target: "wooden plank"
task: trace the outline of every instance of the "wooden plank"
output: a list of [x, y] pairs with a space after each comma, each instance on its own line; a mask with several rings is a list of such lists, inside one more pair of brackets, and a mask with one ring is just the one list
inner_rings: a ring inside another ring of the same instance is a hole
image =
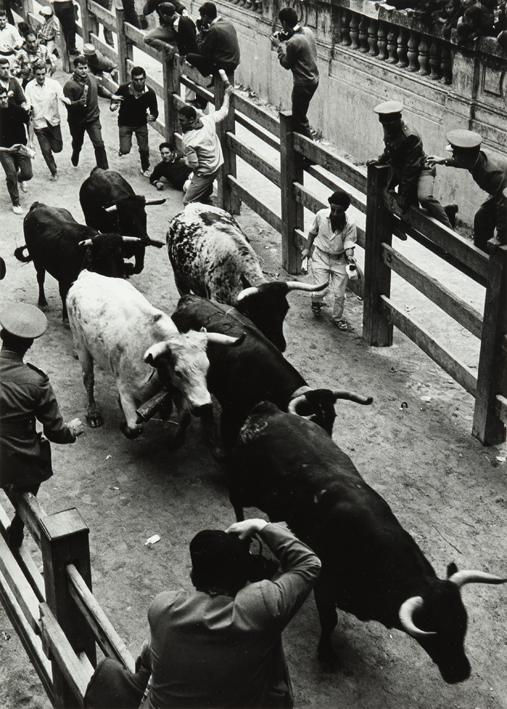
[[282, 245], [282, 266], [290, 274], [297, 274], [301, 272], [301, 252], [298, 245], [295, 230], [304, 228], [304, 213], [302, 204], [298, 202], [294, 184], [303, 182], [304, 175], [303, 168], [303, 160], [294, 148], [293, 142], [295, 134], [292, 129], [292, 114], [288, 111], [281, 111], [279, 115], [280, 119], [280, 161], [281, 195]]
[[479, 312], [444, 286], [436, 279], [427, 274], [390, 246], [383, 244], [383, 254], [384, 262], [393, 270], [438, 306], [451, 317], [475, 336], [480, 338], [482, 329], [482, 318]]
[[[319, 166], [305, 166], [305, 171], [310, 175], [332, 190], [334, 191], [341, 186], [334, 180], [322, 171]], [[348, 191], [352, 206], [353, 206], [363, 213], [366, 213], [366, 197], [364, 196], [357, 197], [352, 193]]]
[[58, 668], [65, 680], [72, 695], [80, 707], [84, 706], [83, 699], [91, 676], [79, 659], [50, 609], [46, 603], [41, 603], [41, 622], [43, 639], [50, 652], [53, 662]]
[[45, 656], [41, 640], [33, 631], [7, 582], [6, 578], [0, 572], [0, 600], [10, 621], [18, 636], [32, 664], [38, 675], [50, 701], [54, 704], [54, 697], [51, 664]]
[[471, 278], [482, 286], [487, 286], [487, 278], [479, 274], [472, 269], [463, 264], [457, 259], [450, 255], [419, 232], [400, 220], [397, 216], [393, 215], [393, 233], [404, 241], [409, 236], [422, 246], [427, 249], [458, 270], [465, 275]]
[[90, 42], [106, 57], [117, 64], [119, 67], [119, 59], [118, 52], [114, 48], [107, 44], [95, 34], [92, 32], [90, 35]]
[[139, 29], [128, 23], [124, 23], [124, 31], [125, 35], [130, 42], [144, 53], [162, 63], [164, 54], [162, 51], [146, 45], [144, 41], [145, 33]]
[[180, 78], [180, 82], [185, 86], [193, 91], [198, 95], [202, 97], [208, 99], [206, 100], [214, 105], [214, 93], [208, 89], [197, 83], [192, 79], [186, 75], [182, 74]]
[[352, 163], [344, 158], [335, 155], [323, 147], [317, 144], [299, 133], [294, 133], [294, 140], [295, 149], [311, 161], [321, 166], [347, 183], [356, 189], [365, 194], [367, 190], [367, 179], [366, 174]]
[[489, 256], [463, 237], [439, 222], [425, 215], [418, 209], [411, 207], [402, 220], [411, 226], [426, 238], [441, 248], [443, 252], [449, 254], [473, 272], [487, 280]]
[[278, 169], [274, 167], [263, 158], [255, 151], [247, 146], [234, 134], [227, 132], [226, 137], [227, 143], [236, 154], [239, 157], [252, 166], [265, 177], [279, 187], [280, 185], [280, 173]]
[[70, 585], [70, 593], [92, 630], [99, 644], [106, 655], [114, 657], [131, 671], [135, 672], [135, 661], [125, 644], [114, 628], [95, 597], [74, 565], [70, 564], [66, 567]]
[[388, 320], [399, 329], [470, 394], [475, 397], [477, 380], [471, 370], [454, 358], [450, 352], [431, 337], [429, 333], [413, 321], [396, 307], [386, 296], [381, 295], [381, 306]]
[[87, 0], [87, 6], [90, 13], [94, 15], [99, 22], [108, 29], [112, 31], [116, 32], [116, 19], [114, 14], [97, 3], [93, 0]]
[[39, 601], [34, 592], [31, 586], [22, 572], [4, 538], [0, 534], [0, 572], [6, 580], [23, 614], [34, 633], [40, 634], [39, 619]]
[[278, 152], [280, 147], [279, 139], [276, 138], [260, 127], [256, 125], [254, 121], [245, 116], [240, 112], [236, 111], [236, 122], [242, 125], [257, 137], [261, 139]]
[[256, 198], [247, 190], [245, 186], [241, 184], [237, 178], [229, 175], [228, 179], [234, 189], [237, 193], [240, 199], [252, 209], [277, 231], [281, 234], [282, 226], [282, 221], [279, 216], [275, 213], [262, 202]]
[[279, 121], [268, 112], [239, 94], [235, 92], [235, 96], [237, 108], [242, 114], [256, 123], [274, 136], [279, 137]]
[[114, 10], [116, 25], [117, 51], [118, 60], [117, 60], [119, 76], [119, 81], [122, 85], [127, 82], [129, 73], [128, 68], [129, 48], [129, 44], [124, 33], [125, 15], [123, 7], [118, 3], [114, 3]]
[[[45, 594], [42, 576], [27, 547], [23, 544], [20, 549], [17, 561], [23, 574], [25, 575], [36, 596], [39, 601], [45, 600]], [[10, 520], [8, 515], [2, 505], [0, 505], [0, 530], [4, 533], [10, 524]]]

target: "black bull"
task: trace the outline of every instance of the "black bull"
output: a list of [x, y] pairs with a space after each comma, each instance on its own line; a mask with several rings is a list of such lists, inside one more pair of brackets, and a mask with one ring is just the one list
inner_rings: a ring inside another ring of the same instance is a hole
[[144, 265], [145, 249], [148, 245], [160, 248], [165, 244], [160, 241], [151, 239], [147, 232], [146, 206], [162, 204], [167, 200], [163, 198], [147, 198], [141, 195], [137, 195], [130, 184], [117, 171], [94, 168], [81, 186], [79, 196], [86, 224], [102, 232], [112, 232], [139, 237], [140, 241], [134, 244], [130, 244], [123, 254], [128, 258], [135, 257], [135, 265], [128, 264], [127, 275], [142, 272]]
[[372, 620], [403, 630], [415, 638], [438, 666], [444, 681], [454, 683], [468, 679], [471, 669], [463, 647], [467, 626], [467, 615], [459, 590], [466, 583], [503, 583], [507, 580], [481, 571], [458, 571], [454, 564], [449, 565], [447, 580], [440, 579], [413, 539], [402, 527], [384, 499], [363, 480], [350, 458], [316, 425], [302, 418], [283, 413], [273, 404], [263, 401], [251, 413], [241, 430], [238, 444], [228, 460], [230, 495], [238, 520], [243, 518], [243, 507], [254, 506], [264, 511], [272, 521], [285, 520], [294, 533], [313, 548], [322, 561], [322, 572], [315, 588], [315, 596], [322, 629], [318, 656], [326, 662], [334, 659], [330, 636], [337, 622], [335, 605], [364, 621]]
[[241, 426], [253, 406], [262, 400], [270, 400], [284, 410], [310, 417], [331, 435], [335, 416], [334, 405], [337, 399], [349, 399], [357, 403], [370, 404], [372, 400], [349, 392], [310, 388], [299, 372], [286, 360], [278, 349], [253, 323], [234, 308], [196, 296], [190, 295], [182, 297], [172, 317], [180, 332], [204, 328], [208, 331], [239, 337], [245, 333], [244, 341], [235, 348], [226, 349], [210, 345], [208, 351], [210, 366], [208, 374], [208, 390], [216, 396], [221, 406], [221, 429], [223, 446], [227, 449], [234, 444]]

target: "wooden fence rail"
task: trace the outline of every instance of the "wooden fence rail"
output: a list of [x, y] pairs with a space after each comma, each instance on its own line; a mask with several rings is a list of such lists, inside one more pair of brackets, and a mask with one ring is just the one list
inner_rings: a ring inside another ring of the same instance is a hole
[[7, 512], [0, 504], [0, 599], [13, 626], [18, 634], [50, 700], [55, 707], [82, 707], [85, 691], [96, 664], [96, 642], [105, 655], [115, 658], [130, 670], [134, 671], [134, 660], [92, 593], [88, 529], [75, 508], [48, 515], [41, 509], [33, 495], [25, 494], [17, 505], [17, 510], [40, 550], [42, 557], [42, 576], [38, 570], [24, 544], [15, 558], [3, 537], [10, 521]]

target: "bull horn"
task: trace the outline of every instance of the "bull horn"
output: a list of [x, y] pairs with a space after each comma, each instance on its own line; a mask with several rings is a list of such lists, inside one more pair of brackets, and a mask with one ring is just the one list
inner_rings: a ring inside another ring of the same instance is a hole
[[108, 207], [104, 207], [104, 210], [109, 213], [111, 213], [117, 210], [117, 206], [118, 205], [114, 204]]
[[424, 604], [423, 598], [420, 596], [415, 596], [409, 598], [402, 603], [399, 610], [399, 617], [402, 628], [404, 630], [410, 635], [415, 638], [421, 638], [436, 635], [436, 632], [432, 631], [426, 631], [422, 630], [416, 626], [413, 620], [413, 615], [415, 611], [422, 608]]
[[507, 578], [503, 578], [489, 573], [478, 570], [461, 570], [451, 575], [448, 580], [455, 584], [459, 588], [469, 583], [503, 584], [507, 582]]
[[344, 399], [348, 400], [353, 401], [360, 404], [366, 405], [370, 405], [373, 401], [373, 397], [365, 397], [361, 395], [351, 392], [344, 390], [336, 390], [331, 392], [334, 397], [334, 400], [340, 399]]
[[298, 281], [287, 281], [286, 284], [288, 291], [297, 290], [305, 291], [310, 292], [315, 292], [324, 290], [328, 285], [327, 283], [323, 283], [319, 285], [315, 285]]
[[141, 237], [137, 237], [126, 235], [122, 235], [122, 241], [125, 243], [138, 243], [142, 241]]
[[236, 298], [236, 302], [238, 303], [247, 297], [257, 294], [260, 290], [256, 287], [248, 287], [239, 292]]
[[159, 248], [163, 247], [165, 244], [165, 242], [160, 241], [149, 238], [145, 243], [150, 246], [155, 246], [153, 247]]
[[295, 397], [296, 398], [291, 399], [288, 405], [288, 413], [290, 413], [294, 415], [300, 415], [297, 410], [299, 404], [306, 400], [306, 396], [307, 395], [303, 394]]
[[79, 242], [78, 245], [82, 247], [88, 247], [93, 245], [93, 242], [91, 238], [90, 239], [86, 239]]
[[149, 206], [158, 205], [162, 204], [166, 202], [166, 198], [145, 198], [145, 206]]
[[227, 345], [237, 345], [244, 341], [245, 335], [243, 334], [239, 337], [233, 337], [220, 333], [208, 332], [206, 334], [208, 343], [220, 344]]

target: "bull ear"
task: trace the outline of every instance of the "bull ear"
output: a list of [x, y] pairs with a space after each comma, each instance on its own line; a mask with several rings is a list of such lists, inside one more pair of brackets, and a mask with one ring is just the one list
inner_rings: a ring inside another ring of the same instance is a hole
[[168, 341], [163, 341], [150, 346], [146, 351], [143, 358], [144, 362], [148, 364], [153, 367], [157, 367], [157, 361], [162, 355], [166, 355], [170, 354], [170, 347]]
[[457, 573], [458, 569], [457, 565], [453, 562], [452, 562], [448, 564], [447, 569], [447, 579], [449, 579], [453, 574]]

